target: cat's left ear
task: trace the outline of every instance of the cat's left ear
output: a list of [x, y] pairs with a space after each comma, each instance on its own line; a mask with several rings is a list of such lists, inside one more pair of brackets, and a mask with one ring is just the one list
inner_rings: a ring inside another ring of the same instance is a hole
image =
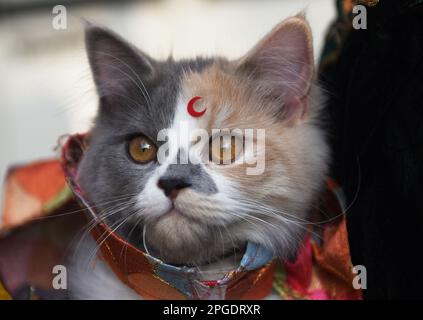
[[302, 14], [287, 19], [279, 24], [270, 32], [242, 58], [238, 61], [237, 70], [247, 74], [252, 81], [253, 86], [262, 99], [266, 99], [281, 109], [278, 113], [285, 119], [293, 123], [295, 123], [303, 118], [307, 110], [308, 97], [313, 79], [314, 65], [312, 41], [311, 31], [308, 23]]

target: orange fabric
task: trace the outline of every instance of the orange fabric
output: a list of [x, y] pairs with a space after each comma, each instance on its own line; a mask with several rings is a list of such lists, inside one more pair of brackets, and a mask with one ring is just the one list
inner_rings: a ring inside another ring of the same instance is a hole
[[61, 165], [58, 160], [50, 160], [44, 161], [37, 162], [29, 166], [20, 167], [15, 171], [13, 173], [19, 183], [25, 191], [43, 202], [47, 202], [56, 196], [64, 187], [66, 183]]
[[11, 296], [10, 295], [6, 290], [2, 284], [1, 280], [0, 282], [0, 300], [11, 300]]
[[66, 186], [66, 182], [60, 162], [54, 158], [53, 160], [41, 161], [29, 165], [13, 168], [7, 175], [5, 186], [4, 211], [0, 223], [0, 229], [14, 227], [23, 224], [29, 220], [43, 215], [47, 213], [43, 211], [45, 205], [56, 197]]
[[244, 273], [238, 280], [233, 280], [233, 284], [229, 286], [227, 290], [226, 299], [231, 300], [259, 300], [263, 299], [271, 293], [273, 285], [274, 275], [277, 263], [274, 262], [261, 268], [256, 270]]
[[323, 240], [324, 246], [318, 246], [312, 242], [313, 257], [316, 263], [315, 269], [317, 274], [320, 279], [321, 285], [334, 297], [341, 299], [361, 299], [361, 290], [355, 290], [352, 286], [354, 276], [351, 264], [345, 216], [342, 216], [340, 222], [328, 224], [324, 229], [323, 234]]

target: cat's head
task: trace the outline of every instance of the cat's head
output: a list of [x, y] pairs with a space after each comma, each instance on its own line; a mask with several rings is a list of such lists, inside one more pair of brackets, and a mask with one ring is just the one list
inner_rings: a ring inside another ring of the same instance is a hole
[[[142, 249], [144, 234], [149, 250], [166, 262], [180, 264], [198, 264], [210, 261], [241, 248], [249, 241], [264, 245], [280, 257], [286, 257], [295, 251], [308, 224], [308, 216], [322, 187], [327, 169], [328, 151], [323, 132], [319, 125], [322, 100], [314, 82], [312, 39], [309, 26], [303, 15], [287, 19], [278, 25], [255, 46], [240, 59], [232, 61], [222, 58], [201, 58], [177, 61], [171, 60], [157, 61], [134, 47], [112, 32], [96, 26], [89, 26], [86, 31], [86, 43], [89, 60], [100, 99], [98, 114], [92, 131], [88, 149], [79, 168], [77, 179], [91, 203], [112, 229]], [[196, 96], [202, 97], [196, 102], [194, 111], [207, 110], [201, 116], [188, 112], [188, 103]], [[182, 138], [186, 132], [203, 132], [196, 137]], [[238, 142], [242, 147], [240, 153], [232, 147]], [[217, 133], [216, 129], [235, 130]], [[219, 161], [226, 158], [225, 165]]]

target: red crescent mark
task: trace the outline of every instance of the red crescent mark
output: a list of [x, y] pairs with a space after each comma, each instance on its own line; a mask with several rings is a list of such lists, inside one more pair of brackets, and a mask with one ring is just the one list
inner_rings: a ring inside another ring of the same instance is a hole
[[200, 117], [205, 113], [207, 108], [203, 108], [205, 109], [199, 112], [198, 112], [194, 109], [194, 105], [197, 100], [202, 99], [202, 97], [196, 96], [189, 101], [187, 106], [187, 110], [190, 115], [194, 117]]

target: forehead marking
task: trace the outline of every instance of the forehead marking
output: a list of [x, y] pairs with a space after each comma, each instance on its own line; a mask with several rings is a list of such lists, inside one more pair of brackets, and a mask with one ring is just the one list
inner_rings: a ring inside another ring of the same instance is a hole
[[199, 96], [195, 96], [188, 102], [187, 106], [187, 110], [190, 115], [194, 117], [201, 117], [206, 112], [207, 108], [205, 108], [201, 111], [197, 111], [194, 109], [194, 105], [196, 101], [201, 99], [203, 98]]

